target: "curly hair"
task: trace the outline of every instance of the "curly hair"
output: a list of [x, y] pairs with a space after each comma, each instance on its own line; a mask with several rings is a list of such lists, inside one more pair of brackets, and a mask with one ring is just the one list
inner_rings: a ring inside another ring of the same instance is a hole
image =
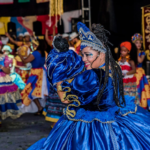
[[[122, 72], [120, 67], [115, 61], [113, 58], [109, 47], [108, 44], [112, 44], [108, 41], [108, 37], [106, 35], [108, 32], [110, 35], [109, 31], [105, 30], [103, 26], [99, 24], [93, 24], [92, 27], [92, 31], [96, 36], [103, 44], [106, 48], [107, 49], [105, 55], [105, 71], [106, 71], [104, 80], [104, 84], [102, 88], [103, 89], [100, 89], [98, 94], [97, 97], [97, 107], [101, 110], [99, 106], [100, 101], [104, 90], [108, 81], [109, 75], [109, 65], [111, 69], [112, 78], [114, 89], [114, 99], [117, 106], [122, 107], [126, 105], [125, 103], [123, 87]], [[100, 79], [100, 88], [101, 86], [101, 80], [103, 79]], [[100, 70], [100, 74], [102, 74], [101, 69]], [[118, 94], [119, 93], [121, 94]]]
[[68, 41], [60, 36], [56, 36], [58, 37], [55, 37], [54, 42], [53, 40], [54, 47], [60, 51], [61, 52], [65, 52], [69, 50], [69, 46]]

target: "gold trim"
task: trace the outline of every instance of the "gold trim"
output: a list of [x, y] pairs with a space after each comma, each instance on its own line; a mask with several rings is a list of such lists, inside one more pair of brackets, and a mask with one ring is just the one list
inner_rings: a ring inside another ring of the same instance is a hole
[[121, 112], [119, 113], [123, 116], [125, 116], [131, 113], [132, 114], [136, 113], [137, 111], [137, 107], [136, 105], [135, 110], [134, 112], [130, 111], [125, 114], [121, 114]]
[[42, 113], [45, 117], [47, 113], [44, 111]]
[[[66, 113], [64, 109], [64, 113], [63, 111], [64, 115], [66, 115], [69, 120], [74, 121], [81, 121], [86, 123], [90, 123], [94, 121], [94, 120], [98, 121], [102, 123], [111, 123], [115, 121], [116, 120], [103, 122], [96, 118], [95, 118], [91, 121], [87, 121], [80, 119], [74, 119], [72, 118], [76, 116], [76, 111], [74, 110], [70, 110], [69, 107], [79, 107], [81, 104], [79, 100], [78, 101], [78, 96], [71, 94], [70, 95], [66, 95], [68, 96], [64, 99], [69, 101], [72, 102], [76, 102], [77, 105], [73, 104], [69, 104], [66, 109]], [[66, 93], [69, 91], [70, 93], [71, 89], [70, 87], [65, 87], [69, 89], [68, 90]], [[65, 89], [64, 87], [63, 91]]]
[[143, 47], [145, 51], [145, 33], [144, 32], [145, 28], [144, 15], [144, 6], [142, 9], [142, 29], [143, 41]]
[[51, 122], [56, 122], [60, 119], [52, 118], [45, 115], [47, 115], [47, 111], [46, 113], [44, 110], [42, 114], [45, 116], [45, 120]]
[[[61, 85], [58, 85], [61, 87], [57, 87], [61, 89], [61, 91], [63, 91], [63, 96], [62, 101], [68, 100], [66, 98], [66, 93], [71, 91], [72, 90], [68, 87], [64, 87], [66, 88], [62, 89]], [[64, 91], [66, 89], [68, 88], [68, 90], [66, 91]]]
[[[4, 96], [5, 98], [5, 102], [6, 100], [6, 96], [10, 97], [8, 96], [11, 92], [11, 99], [13, 94], [14, 94], [14, 98], [13, 96], [14, 100], [15, 103], [16, 101], [21, 99], [21, 96], [18, 88], [16, 91], [10, 92], [8, 91], [2, 94], [0, 94], [0, 99], [1, 98], [3, 98], [1, 96]], [[1, 99], [0, 104], [1, 106], [3, 104]]]
[[62, 86], [60, 84], [57, 89], [57, 91], [62, 91]]
[[141, 9], [145, 7], [150, 7], [150, 4], [144, 6], [142, 6]]
[[[76, 104], [77, 105], [73, 104], [68, 104], [67, 109], [66, 107], [66, 111], [64, 108], [63, 114], [66, 115], [67, 118], [72, 121], [81, 121], [86, 123], [90, 123], [94, 121], [94, 120], [100, 122], [103, 123], [111, 123], [117, 121], [115, 120], [103, 122], [100, 120], [96, 118], [93, 119], [93, 120], [89, 121], [84, 120], [80, 119], [74, 119], [74, 118], [76, 115], [76, 111], [74, 110], [70, 110], [69, 107], [79, 107], [81, 104], [79, 100], [78, 101], [78, 97], [77, 95], [69, 94], [66, 96], [67, 92], [71, 92], [71, 88], [70, 87], [66, 87], [62, 89], [61, 85], [60, 84], [60, 88], [63, 92], [66, 88], [67, 89], [69, 90], [65, 91], [64, 99], [70, 102], [75, 102]], [[137, 109], [137, 107], [136, 105], [135, 112], [130, 111], [125, 114], [121, 114], [121, 112], [119, 113], [123, 116], [125, 116], [129, 114], [129, 113], [133, 114], [131, 113], [136, 113]], [[100, 68], [104, 70], [106, 69], [104, 68]]]
[[43, 40], [44, 40], [44, 36], [38, 36], [38, 39]]
[[7, 82], [5, 83], [12, 82], [12, 77], [11, 79], [10, 75], [6, 74], [5, 76], [1, 76], [0, 79], [0, 83]]
[[2, 119], [3, 120], [9, 117], [13, 118], [11, 119], [16, 119], [20, 117], [22, 114], [20, 110], [18, 110], [8, 109], [7, 111], [3, 112], [0, 111], [0, 115]]
[[49, 117], [45, 117], [45, 120], [48, 121], [53, 122], [57, 122], [59, 119]]
[[[72, 121], [79, 121], [87, 123], [90, 123], [94, 121], [97, 121], [101, 123], [112, 123], [116, 121], [117, 120], [103, 122], [96, 118], [94, 118], [94, 119], [90, 121], [86, 121], [81, 119], [73, 119], [69, 117], [68, 119]], [[67, 115], [65, 113], [64, 111], [64, 115]]]
[[[143, 16], [145, 17], [150, 15], [150, 13], [147, 13]], [[143, 11], [143, 13], [144, 13], [144, 12]]]

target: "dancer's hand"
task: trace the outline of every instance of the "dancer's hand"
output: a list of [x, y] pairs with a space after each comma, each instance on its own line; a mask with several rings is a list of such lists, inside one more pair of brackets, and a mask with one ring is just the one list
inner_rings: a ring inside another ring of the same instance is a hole
[[0, 65], [0, 69], [3, 69], [3, 67], [4, 66]]
[[9, 37], [10, 37], [9, 33], [5, 33], [6, 36]]

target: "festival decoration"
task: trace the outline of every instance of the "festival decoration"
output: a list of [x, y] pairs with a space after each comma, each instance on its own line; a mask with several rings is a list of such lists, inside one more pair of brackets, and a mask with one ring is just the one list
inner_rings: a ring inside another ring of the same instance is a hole
[[57, 19], [58, 21], [57, 14], [58, 16], [59, 14], [60, 18], [63, 13], [63, 0], [50, 0], [49, 7], [49, 15], [50, 19], [49, 26], [51, 26], [51, 16], [55, 16], [56, 18], [56, 22], [55, 26], [57, 26]]
[[49, 2], [49, 0], [36, 0], [36, 3], [40, 3]]
[[30, 0], [18, 0], [18, 3], [23, 3], [30, 2]]
[[146, 6], [147, 7], [142, 7], [142, 25], [143, 39], [143, 46], [145, 50], [149, 49], [150, 43], [150, 7]]
[[0, 0], [0, 5], [9, 4], [13, 4], [15, 2], [12, 0]]
[[4, 35], [8, 30], [7, 29], [7, 23], [10, 22], [10, 18], [12, 17], [0, 17], [0, 35]]
[[150, 59], [150, 5], [148, 6], [142, 7], [142, 28], [143, 32], [142, 30], [143, 34], [143, 46], [146, 53], [146, 56], [149, 61]]

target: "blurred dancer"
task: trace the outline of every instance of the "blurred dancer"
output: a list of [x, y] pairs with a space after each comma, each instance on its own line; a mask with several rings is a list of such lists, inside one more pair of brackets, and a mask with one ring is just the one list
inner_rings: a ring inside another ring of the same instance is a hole
[[142, 49], [142, 45], [143, 39], [141, 35], [137, 33], [132, 36], [132, 41], [135, 45], [137, 49], [137, 57], [138, 63], [135, 76], [136, 76], [136, 81], [138, 92], [139, 97], [140, 101], [140, 106], [146, 109], [149, 109], [150, 111], [150, 89], [148, 81], [146, 77], [144, 69], [142, 68], [142, 64], [145, 58], [145, 53]]
[[48, 83], [46, 71], [44, 67], [45, 61], [45, 53], [43, 49], [44, 49], [44, 43], [40, 42], [36, 40], [32, 40], [33, 45], [34, 49], [34, 52], [25, 58], [21, 55], [20, 51], [19, 50], [19, 55], [23, 63], [31, 63], [32, 65], [31, 73], [28, 80], [27, 81], [25, 88], [21, 93], [22, 97], [23, 104], [21, 108], [20, 108], [23, 113], [29, 112], [33, 113], [37, 112], [36, 115], [38, 115], [42, 114], [43, 110], [43, 107], [45, 107], [45, 96], [48, 96]]
[[[0, 52], [0, 116], [2, 120], [6, 119], [8, 117], [12, 117], [10, 118], [15, 119], [21, 116], [22, 113], [21, 112], [18, 107], [19, 106], [22, 104], [21, 97], [17, 84], [16, 86], [12, 81], [12, 79], [9, 74], [10, 74], [10, 68], [11, 68], [13, 64], [13, 60], [8, 57], [8, 48], [10, 51], [10, 47], [8, 46], [4, 46], [2, 50], [5, 53]], [[7, 47], [7, 51], [6, 49]]]
[[125, 95], [135, 96], [135, 103], [139, 105], [140, 104], [138, 96], [136, 81], [136, 77], [134, 75], [136, 72], [137, 57], [136, 52], [137, 54], [136, 48], [133, 48], [130, 42], [126, 41], [127, 42], [123, 42], [120, 44], [121, 52], [120, 50], [121, 55], [118, 61], [119, 61], [119, 65], [121, 66], [123, 77], [124, 94]]
[[69, 39], [71, 46], [74, 46], [75, 50], [75, 51], [78, 55], [80, 52], [81, 40], [79, 40], [78, 35], [76, 32], [74, 32], [70, 34], [70, 38]]

